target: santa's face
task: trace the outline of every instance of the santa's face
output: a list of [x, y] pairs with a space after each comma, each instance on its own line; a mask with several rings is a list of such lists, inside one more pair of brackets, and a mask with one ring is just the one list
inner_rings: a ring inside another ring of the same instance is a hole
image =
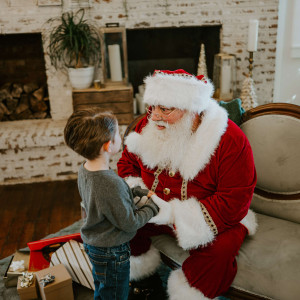
[[152, 106], [151, 116], [151, 120], [155, 122], [158, 130], [163, 130], [167, 128], [169, 123], [171, 125], [176, 123], [181, 120], [183, 116], [184, 116], [186, 111], [173, 108], [167, 108], [163, 106]]
[[[143, 163], [147, 165], [150, 168], [154, 168], [157, 166], [164, 168], [169, 168], [174, 171], [178, 170], [181, 162], [184, 158], [186, 152], [189, 147], [189, 143], [192, 135], [192, 126], [194, 117], [194, 113], [184, 112], [174, 112], [174, 116], [172, 116], [173, 123], [169, 122], [169, 118], [163, 120], [151, 113], [148, 124], [144, 127], [139, 137], [139, 141], [138, 145], [141, 155]], [[179, 115], [175, 114], [175, 113], [181, 114]]]

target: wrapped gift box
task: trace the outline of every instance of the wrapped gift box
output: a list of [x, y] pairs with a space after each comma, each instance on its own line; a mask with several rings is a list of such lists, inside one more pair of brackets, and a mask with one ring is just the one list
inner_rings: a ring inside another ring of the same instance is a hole
[[[35, 273], [39, 287], [41, 298], [44, 300], [56, 300], [60, 299], [67, 300], [73, 300], [74, 298], [72, 284], [72, 279], [70, 275], [64, 266], [64, 265], [60, 264], [55, 266], [44, 269]], [[42, 286], [41, 279], [48, 274], [55, 276], [54, 281], [50, 283], [45, 286]]]
[[83, 247], [83, 244], [75, 240], [71, 240], [67, 242], [60, 248], [52, 254], [51, 259], [50, 265], [54, 265], [63, 264], [66, 268], [74, 281], [90, 289], [95, 290], [94, 282], [92, 274], [92, 266], [88, 257]]
[[19, 276], [18, 278], [17, 291], [21, 300], [37, 299], [38, 297], [38, 293], [36, 280], [36, 276], [34, 274], [33, 279], [33, 284], [28, 287], [21, 287], [21, 280], [23, 276]]
[[[13, 255], [11, 260], [5, 273], [3, 278], [5, 286], [8, 287], [16, 287], [18, 282], [18, 277], [24, 272], [28, 270], [29, 266], [30, 252], [28, 251], [15, 251], [17, 252]], [[12, 267], [13, 265], [23, 260], [24, 260], [24, 269], [23, 267], [15, 270], [14, 271]]]

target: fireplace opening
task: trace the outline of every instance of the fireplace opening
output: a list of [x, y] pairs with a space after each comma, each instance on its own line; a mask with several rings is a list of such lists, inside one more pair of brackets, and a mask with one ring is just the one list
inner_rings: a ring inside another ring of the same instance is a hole
[[0, 35], [0, 121], [10, 121], [28, 119], [38, 119], [51, 118], [47, 85], [47, 81], [44, 56], [42, 44], [42, 38], [40, 33], [32, 33], [28, 34], [14, 34]]
[[197, 71], [201, 44], [205, 44], [205, 49], [208, 77], [212, 80], [214, 55], [220, 52], [220, 33], [221, 25], [216, 26], [182, 27], [139, 29], [127, 29], [128, 66], [129, 81], [133, 86], [135, 94], [138, 92], [138, 87], [143, 84], [143, 78], [148, 75], [153, 73], [154, 69], [170, 70], [183, 69], [188, 72], [197, 75]]

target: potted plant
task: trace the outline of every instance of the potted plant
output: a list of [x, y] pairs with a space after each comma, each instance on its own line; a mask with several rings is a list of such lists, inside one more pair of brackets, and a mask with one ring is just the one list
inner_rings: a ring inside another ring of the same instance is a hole
[[93, 80], [95, 66], [101, 61], [101, 38], [96, 27], [86, 19], [84, 19], [84, 9], [80, 9], [75, 14], [71, 11], [63, 13], [61, 17], [57, 18], [53, 18], [48, 21], [52, 26], [58, 19], [60, 23], [52, 28], [49, 37], [49, 42], [48, 51], [51, 63], [56, 69], [61, 68], [68, 70], [70, 81], [74, 89], [82, 89], [90, 87]]

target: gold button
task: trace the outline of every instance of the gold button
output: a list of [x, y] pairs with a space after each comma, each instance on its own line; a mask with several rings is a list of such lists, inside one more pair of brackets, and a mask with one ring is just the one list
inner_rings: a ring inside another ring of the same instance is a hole
[[169, 188], [165, 188], [164, 187], [163, 192], [165, 195], [169, 195], [170, 193], [170, 189]]
[[174, 177], [175, 176], [175, 172], [173, 171], [169, 171], [169, 175], [170, 177]]

